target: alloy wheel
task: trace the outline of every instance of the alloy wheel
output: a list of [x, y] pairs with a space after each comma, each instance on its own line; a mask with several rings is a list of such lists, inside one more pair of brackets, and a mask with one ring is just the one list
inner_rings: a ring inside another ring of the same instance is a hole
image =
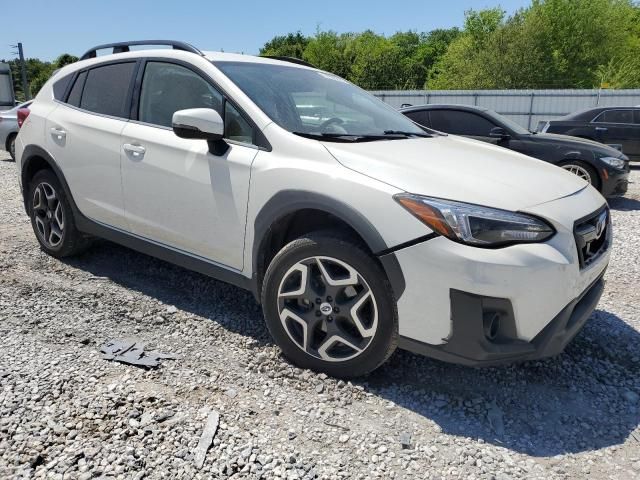
[[43, 182], [38, 185], [34, 191], [32, 202], [32, 208], [37, 232], [41, 240], [47, 247], [54, 248], [58, 247], [63, 240], [65, 223], [63, 207], [54, 188], [49, 183]]
[[339, 362], [353, 359], [365, 351], [375, 336], [378, 326], [378, 308], [373, 292], [361, 274], [354, 268], [341, 260], [324, 256], [313, 256], [297, 262], [285, 273], [278, 289], [278, 310], [280, 321], [290, 339], [302, 350], [316, 358], [332, 362]]
[[579, 165], [573, 164], [562, 165], [562, 168], [576, 175], [580, 178], [586, 181], [591, 184], [593, 184], [591, 176], [589, 172], [583, 167]]

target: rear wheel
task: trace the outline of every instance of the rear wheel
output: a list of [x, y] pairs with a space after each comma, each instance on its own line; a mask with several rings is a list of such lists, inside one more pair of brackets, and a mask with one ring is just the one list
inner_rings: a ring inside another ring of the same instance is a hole
[[396, 348], [398, 335], [397, 310], [390, 285], [378, 263], [355, 243], [323, 234], [312, 234], [289, 243], [276, 255], [266, 272], [262, 294], [262, 303], [267, 325], [274, 339], [288, 358], [298, 366], [324, 372], [337, 377], [356, 377], [372, 371], [385, 361]]
[[579, 161], [569, 161], [559, 165], [564, 169], [576, 175], [589, 183], [597, 189], [599, 189], [600, 185], [600, 181], [597, 173], [595, 169], [589, 165], [583, 162]]
[[7, 142], [7, 150], [9, 153], [12, 159], [15, 160], [15, 142], [17, 135], [18, 134], [12, 134], [8, 137]]
[[43, 250], [54, 257], [63, 257], [75, 255], [85, 250], [90, 244], [89, 239], [77, 230], [69, 202], [55, 174], [49, 170], [40, 170], [33, 178], [29, 184], [28, 197], [28, 207], [34, 232]]

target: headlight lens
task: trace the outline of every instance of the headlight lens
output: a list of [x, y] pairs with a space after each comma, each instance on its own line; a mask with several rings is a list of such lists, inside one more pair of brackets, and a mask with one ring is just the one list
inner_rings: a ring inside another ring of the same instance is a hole
[[395, 195], [394, 199], [420, 220], [436, 232], [452, 240], [479, 247], [496, 247], [519, 243], [541, 242], [554, 235], [555, 230], [545, 222], [537, 218], [527, 215], [498, 209], [405, 193]]
[[610, 166], [619, 169], [624, 169], [625, 165], [625, 161], [623, 158], [607, 157], [600, 157], [600, 160], [604, 162]]

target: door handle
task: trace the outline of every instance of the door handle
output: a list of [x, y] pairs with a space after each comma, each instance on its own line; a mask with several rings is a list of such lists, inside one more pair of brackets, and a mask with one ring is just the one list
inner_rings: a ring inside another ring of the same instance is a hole
[[595, 127], [595, 131], [600, 133], [604, 133], [608, 131], [608, 128], [604, 127]]
[[52, 127], [50, 130], [52, 136], [56, 137], [59, 140], [63, 140], [66, 136], [66, 131], [60, 128], [56, 127]]
[[143, 147], [144, 146], [127, 143], [123, 144], [123, 148], [126, 152], [131, 154], [133, 157], [138, 158], [143, 157], [146, 151], [147, 150]]

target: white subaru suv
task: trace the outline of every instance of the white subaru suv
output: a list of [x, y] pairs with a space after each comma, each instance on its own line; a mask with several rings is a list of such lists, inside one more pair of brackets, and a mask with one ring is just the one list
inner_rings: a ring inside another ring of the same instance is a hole
[[[337, 376], [357, 376], [377, 368], [397, 347], [466, 365], [488, 365], [558, 355], [583, 326], [600, 299], [611, 243], [611, 224], [605, 199], [583, 180], [552, 165], [485, 143], [425, 130], [368, 93], [334, 75], [295, 60], [201, 51], [182, 42], [152, 41], [102, 45], [87, 52], [80, 61], [59, 70], [40, 91], [17, 138], [18, 169], [26, 210], [43, 251], [58, 258], [85, 250], [92, 237], [101, 237], [250, 290], [261, 304], [271, 336], [293, 363]], [[172, 46], [145, 50], [128, 48], [143, 44]], [[112, 54], [95, 55], [102, 48], [114, 49]]]

